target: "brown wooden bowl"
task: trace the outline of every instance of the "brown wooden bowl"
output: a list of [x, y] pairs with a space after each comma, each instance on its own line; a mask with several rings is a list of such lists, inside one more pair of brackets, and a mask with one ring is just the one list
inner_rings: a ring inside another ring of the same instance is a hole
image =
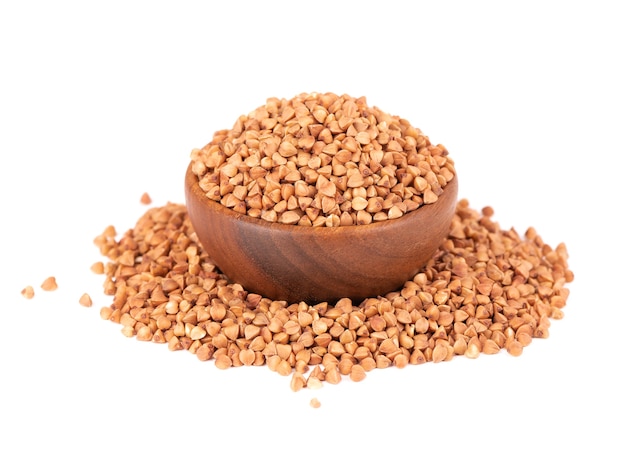
[[458, 185], [456, 177], [445, 186], [443, 193], [434, 204], [425, 205], [396, 219], [357, 226], [323, 227], [308, 227], [273, 223], [238, 213], [206, 197], [189, 165], [186, 173], [185, 184], [186, 204], [190, 220], [201, 244], [217, 267], [233, 282], [241, 284], [247, 290], [275, 300], [284, 300], [290, 303], [302, 301], [312, 304], [348, 297], [356, 301], [385, 294], [400, 287], [408, 280], [412, 279], [434, 254], [448, 233], [456, 206]]

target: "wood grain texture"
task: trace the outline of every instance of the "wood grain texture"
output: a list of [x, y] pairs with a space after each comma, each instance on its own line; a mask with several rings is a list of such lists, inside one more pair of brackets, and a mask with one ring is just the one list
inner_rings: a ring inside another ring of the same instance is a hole
[[323, 227], [315, 228], [272, 223], [235, 212], [205, 196], [189, 166], [185, 179], [186, 204], [190, 220], [203, 247], [217, 267], [232, 281], [240, 284], [249, 291], [276, 300], [285, 300], [291, 303], [302, 301], [312, 304], [348, 297], [356, 301], [385, 294], [399, 288], [416, 274], [433, 255], [448, 233], [456, 205], [458, 184], [456, 177], [448, 184], [436, 203], [424, 206], [397, 219], [360, 226]]

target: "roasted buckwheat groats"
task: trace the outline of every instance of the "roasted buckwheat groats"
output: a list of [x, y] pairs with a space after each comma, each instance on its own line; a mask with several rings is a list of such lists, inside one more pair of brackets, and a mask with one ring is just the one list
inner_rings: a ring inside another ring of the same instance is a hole
[[567, 263], [567, 250], [563, 243], [551, 249], [531, 227], [522, 236], [513, 229], [503, 230], [492, 219], [493, 209], [473, 210], [465, 199], [458, 203], [449, 236], [423, 270], [400, 289], [383, 297], [370, 297], [358, 304], [344, 298], [333, 304], [288, 303], [270, 300], [244, 290], [240, 285], [231, 283], [216, 268], [198, 243], [183, 204], [169, 204], [147, 210], [134, 227], [117, 239], [115, 229], [110, 225], [94, 242], [109, 260], [105, 267], [104, 292], [113, 297], [111, 305], [101, 308], [101, 318], [121, 324], [124, 336], [167, 345], [170, 350], [188, 350], [202, 361], [213, 360], [218, 368], [264, 365], [282, 375], [294, 377], [290, 385], [293, 390], [319, 387], [321, 382], [336, 384], [345, 377], [358, 382], [375, 368], [447, 361], [460, 354], [470, 358], [506, 351], [516, 357], [535, 338], [547, 338], [551, 319], [561, 319], [569, 291], [565, 285], [574, 279]]
[[330, 226], [364, 224], [400, 217], [405, 213], [436, 201], [455, 174], [454, 164], [443, 145], [432, 145], [425, 135], [406, 120], [386, 113], [375, 107], [368, 106], [364, 97], [358, 98], [330, 93], [303, 93], [291, 99], [269, 98], [266, 103], [249, 114], [240, 116], [231, 129], [218, 131], [206, 146], [191, 152], [192, 169], [199, 179], [199, 184], [208, 197], [235, 211], [272, 222], [310, 226]]

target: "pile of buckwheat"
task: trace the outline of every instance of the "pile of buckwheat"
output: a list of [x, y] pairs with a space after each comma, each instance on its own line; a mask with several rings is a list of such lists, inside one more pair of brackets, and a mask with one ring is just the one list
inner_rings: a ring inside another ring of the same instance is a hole
[[208, 197], [237, 212], [269, 221], [307, 226], [333, 226], [363, 224], [399, 217], [424, 205], [436, 202], [446, 186], [455, 176], [454, 164], [443, 145], [432, 145], [425, 135], [406, 120], [367, 105], [366, 99], [328, 93], [303, 93], [291, 99], [269, 98], [266, 103], [249, 114], [240, 116], [231, 129], [218, 131], [204, 148], [191, 151], [192, 169], [199, 179], [199, 185]]
[[[293, 391], [341, 382], [343, 376], [359, 382], [373, 369], [447, 361], [460, 354], [472, 359], [482, 354], [496, 354], [503, 350], [517, 357], [534, 338], [547, 338], [551, 319], [561, 319], [569, 291], [565, 285], [573, 280], [564, 243], [551, 249], [531, 227], [521, 237], [514, 229], [503, 230], [492, 219], [493, 209], [473, 210], [466, 199], [458, 202], [448, 237], [420, 273], [407, 280], [402, 289], [355, 303], [347, 297], [334, 303], [289, 303], [260, 296], [227, 279], [215, 266], [198, 241], [184, 205], [172, 203], [147, 210], [134, 227], [117, 239], [116, 229], [111, 225], [94, 241], [108, 261], [94, 263], [91, 270], [105, 275], [104, 292], [114, 300], [100, 310], [101, 318], [121, 324], [123, 335], [166, 345], [172, 351], [186, 350], [202, 361], [213, 360], [217, 367], [264, 366], [290, 378]], [[249, 114], [239, 117], [232, 129], [217, 131], [209, 145], [191, 152], [191, 167], [208, 197], [237, 212], [272, 222], [318, 227], [374, 223], [401, 216], [422, 206], [434, 203], [455, 175], [454, 164], [443, 145], [434, 146], [422, 132], [403, 119], [367, 105], [364, 98], [313, 93], [300, 95], [289, 100], [273, 98]], [[89, 307], [92, 301], [87, 296], [80, 302]], [[318, 407], [320, 402], [313, 398], [311, 406]], [[146, 194], [141, 202], [152, 202]]]
[[534, 338], [547, 338], [551, 319], [561, 319], [569, 291], [565, 285], [573, 280], [573, 274], [568, 268], [566, 246], [560, 243], [554, 250], [530, 227], [522, 237], [514, 229], [503, 230], [492, 219], [493, 209], [473, 210], [467, 200], [459, 200], [448, 238], [421, 272], [405, 283], [403, 289], [356, 303], [344, 298], [333, 304], [286, 303], [262, 297], [230, 282], [213, 264], [199, 244], [184, 205], [171, 203], [147, 210], [134, 227], [117, 239], [116, 229], [110, 225], [94, 240], [101, 253], [109, 259], [106, 263], [96, 262], [91, 270], [105, 274], [104, 293], [113, 296], [112, 304], [101, 309], [101, 318], [121, 324], [123, 335], [141, 340], [165, 344], [171, 351], [186, 350], [202, 361], [213, 360], [218, 368], [264, 365], [282, 375], [291, 375], [291, 389], [320, 387], [324, 381], [335, 385], [345, 376], [360, 382], [372, 369], [451, 360], [456, 354], [472, 358], [505, 350], [517, 357]]

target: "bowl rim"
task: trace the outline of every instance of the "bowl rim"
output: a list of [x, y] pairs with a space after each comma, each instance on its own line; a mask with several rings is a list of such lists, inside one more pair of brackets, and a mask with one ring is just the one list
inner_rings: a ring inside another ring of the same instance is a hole
[[[374, 228], [382, 230], [400, 220], [406, 221], [406, 218], [415, 218], [421, 213], [420, 210], [430, 208], [433, 210], [441, 205], [442, 200], [440, 199], [431, 204], [423, 204], [419, 207], [411, 211], [404, 214], [398, 218], [390, 220], [377, 221], [362, 225], [350, 225], [327, 227], [329, 226], [302, 226], [295, 224], [287, 224], [276, 222], [270, 222], [262, 219], [237, 212], [223, 205], [220, 202], [209, 199], [199, 185], [199, 178], [192, 170], [192, 163], [190, 163], [187, 168], [185, 184], [189, 191], [195, 194], [202, 202], [206, 204], [217, 212], [223, 213], [244, 223], [251, 224], [255, 224], [272, 230], [287, 231], [299, 231], [305, 233], [324, 231], [328, 233], [355, 232], [370, 230]], [[444, 186], [442, 195], [451, 189], [458, 193], [457, 174], [455, 173], [452, 179]]]

